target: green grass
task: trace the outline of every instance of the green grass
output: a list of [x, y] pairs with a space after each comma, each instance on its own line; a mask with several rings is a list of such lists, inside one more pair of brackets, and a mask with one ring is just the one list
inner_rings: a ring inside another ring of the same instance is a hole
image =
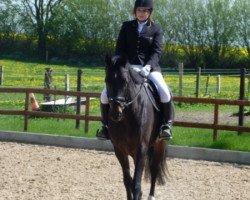
[[104, 66], [97, 67], [87, 66], [81, 66], [63, 65], [42, 63], [24, 62], [5, 59], [0, 59], [0, 65], [4, 66], [3, 67], [4, 73], [3, 87], [28, 87], [43, 88], [44, 84], [45, 68], [52, 68], [53, 83], [53, 87], [57, 89], [65, 89], [65, 75], [68, 74], [70, 79], [70, 86], [71, 90], [76, 90], [77, 84], [76, 86], [77, 80], [77, 70], [81, 69], [83, 73], [82, 80], [82, 91], [100, 91], [104, 86]]
[[[231, 150], [246, 151], [250, 151], [250, 133], [244, 133], [238, 136], [237, 132], [218, 131], [218, 136], [217, 141], [213, 142], [213, 131], [206, 129], [189, 128], [181, 127], [173, 127], [173, 140], [171, 140], [169, 144], [181, 146], [198, 147], [220, 149]], [[43, 118], [30, 118], [29, 123], [28, 132], [37, 133], [59, 135], [75, 136], [80, 137], [87, 137], [91, 138], [95, 137], [96, 130], [101, 126], [100, 122], [90, 122], [89, 128], [90, 128], [88, 133], [84, 133], [84, 123], [85, 122], [81, 121], [79, 130], [75, 128], [75, 120], [67, 119]], [[24, 122], [22, 117], [16, 116], [5, 116], [1, 115], [0, 118], [0, 124], [1, 130], [14, 131], [23, 131]], [[250, 123], [247, 124], [250, 125]]]
[[[236, 132], [222, 131], [218, 131], [218, 138], [216, 142], [213, 141], [213, 130], [179, 127], [173, 127], [174, 138], [169, 144], [185, 146], [224, 149], [246, 151], [250, 151], [250, 133], [245, 133], [239, 136]], [[0, 65], [4, 65], [4, 83], [3, 87], [30, 87], [43, 88], [44, 70], [48, 65], [44, 63], [25, 62], [0, 59]], [[76, 79], [77, 69], [83, 69], [83, 81], [82, 91], [87, 91], [100, 92], [104, 86], [104, 74], [103, 67], [80, 66], [56, 65], [49, 65], [53, 70], [54, 77], [53, 84], [58, 89], [64, 89], [64, 80], [65, 74], [69, 74], [71, 90], [75, 90], [76, 86]], [[84, 134], [84, 122], [82, 121], [79, 129], [75, 129], [75, 120], [68, 119], [42, 118], [29, 118], [28, 132], [85, 137], [95, 137], [95, 133], [102, 123], [98, 122], [90, 122], [89, 132]], [[224, 88], [229, 87], [220, 94], [210, 93], [209, 97], [233, 99], [238, 99], [239, 78], [227, 77], [223, 77], [222, 82]], [[0, 93], [0, 110], [15, 109], [24, 110], [24, 94], [6, 94]], [[176, 103], [176, 113], [199, 113], [202, 118], [202, 113], [213, 112], [214, 108], [213, 105], [205, 104]], [[24, 123], [23, 117], [19, 116], [12, 116], [0, 115], [0, 130], [15, 131], [23, 131]], [[195, 88], [195, 76], [189, 76], [184, 82], [185, 96], [194, 96]], [[166, 75], [165, 79], [174, 92], [174, 96], [178, 94], [178, 75]], [[91, 101], [90, 115], [100, 115], [99, 104], [99, 99]], [[220, 106], [220, 112], [224, 112], [237, 113], [239, 107], [235, 106]], [[39, 103], [43, 102], [43, 96], [39, 94], [35, 94]], [[67, 111], [71, 113], [75, 111], [67, 107]], [[205, 80], [205, 76], [201, 84], [204, 88]], [[211, 92], [216, 90], [212, 87], [210, 87]], [[57, 99], [62, 98], [64, 96], [56, 96]], [[246, 122], [246, 126], [250, 126], [250, 122]], [[211, 84], [215, 84], [213, 79], [211, 79]], [[202, 96], [204, 96], [204, 89], [202, 89], [203, 93]]]
[[180, 127], [174, 127], [173, 130], [174, 135], [173, 139], [170, 143], [170, 144], [182, 146], [197, 147], [211, 148], [218, 149], [234, 150], [245, 151], [250, 151], [250, 133], [243, 133], [239, 136], [237, 132], [219, 131], [218, 132], [218, 137], [216, 141], [214, 143], [213, 138], [213, 132], [212, 130], [204, 129], [190, 128]]
[[[34, 117], [29, 119], [28, 132], [35, 133], [40, 133], [58, 135], [64, 135], [82, 137], [94, 137], [98, 126], [100, 126], [100, 122], [90, 122], [88, 134], [84, 132], [84, 125], [85, 125], [83, 121], [80, 122], [80, 126], [78, 130], [75, 127], [76, 121], [71, 119], [66, 119], [46, 118], [42, 118]], [[1, 130], [8, 131], [16, 131], [23, 132], [24, 130], [24, 122], [23, 117], [17, 116], [7, 116], [1, 115], [0, 118], [0, 124]]]

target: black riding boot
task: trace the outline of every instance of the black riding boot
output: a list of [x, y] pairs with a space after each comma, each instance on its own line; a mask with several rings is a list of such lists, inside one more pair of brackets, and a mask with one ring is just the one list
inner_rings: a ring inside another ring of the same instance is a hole
[[100, 107], [101, 109], [102, 124], [103, 124], [100, 130], [99, 128], [96, 133], [96, 137], [101, 140], [107, 140], [109, 139], [108, 130], [108, 116], [109, 108], [109, 104], [102, 104], [102, 102]]
[[171, 100], [170, 102], [164, 103], [161, 104], [162, 108], [163, 122], [161, 127], [160, 128], [159, 138], [161, 139], [168, 140], [172, 139], [172, 133], [171, 129], [173, 117], [173, 105]]

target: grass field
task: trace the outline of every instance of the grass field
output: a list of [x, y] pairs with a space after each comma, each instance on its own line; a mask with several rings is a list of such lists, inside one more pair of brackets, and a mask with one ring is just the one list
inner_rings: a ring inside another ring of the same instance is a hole
[[[213, 148], [237, 150], [246, 151], [250, 151], [250, 134], [246, 133], [239, 135], [235, 132], [231, 132], [219, 131], [218, 140], [214, 143], [212, 139], [213, 130], [199, 129], [179, 127], [173, 127], [174, 138], [169, 144], [187, 146]], [[26, 87], [43, 88], [44, 72], [47, 64], [42, 63], [24, 62], [0, 59], [0, 65], [4, 66], [4, 78], [2, 87]], [[78, 68], [83, 70], [82, 91], [87, 91], [100, 92], [104, 86], [104, 73], [103, 66], [98, 67], [57, 65], [49, 65], [53, 69], [53, 84], [56, 89], [64, 89], [64, 84], [65, 74], [69, 74], [70, 78], [70, 86], [71, 90], [76, 90], [76, 78]], [[28, 132], [54, 134], [87, 137], [95, 137], [95, 131], [100, 127], [100, 122], [90, 122], [90, 129], [88, 133], [84, 133], [84, 124], [82, 121], [80, 129], [75, 129], [75, 120], [68, 120], [49, 118], [30, 118]], [[215, 89], [216, 81], [215, 77], [211, 78], [210, 92], [207, 97], [225, 98], [232, 99], [237, 99], [239, 92], [239, 77], [232, 77], [222, 76], [222, 84], [221, 93], [217, 94]], [[24, 95], [18, 94], [6, 94], [0, 93], [0, 110], [9, 109], [18, 109], [22, 110], [24, 107]], [[10, 116], [0, 115], [0, 130], [23, 131], [23, 118], [20, 116]], [[184, 104], [176, 104], [176, 114], [194, 113], [193, 115], [199, 114], [202, 118], [202, 113], [208, 113], [213, 111], [212, 107], [208, 105]], [[184, 96], [195, 96], [195, 75], [187, 75], [184, 80]], [[174, 95], [178, 95], [178, 75], [174, 74], [165, 74], [165, 79], [173, 91]], [[99, 106], [99, 99], [91, 101], [90, 114], [100, 115]], [[237, 112], [237, 107], [224, 106], [219, 110], [222, 112]], [[205, 97], [206, 76], [201, 78], [201, 96]], [[39, 103], [43, 101], [43, 96], [37, 94], [36, 97]], [[244, 124], [250, 127], [250, 120]], [[67, 108], [68, 112], [75, 112], [71, 109]], [[63, 97], [57, 96], [58, 99]]]

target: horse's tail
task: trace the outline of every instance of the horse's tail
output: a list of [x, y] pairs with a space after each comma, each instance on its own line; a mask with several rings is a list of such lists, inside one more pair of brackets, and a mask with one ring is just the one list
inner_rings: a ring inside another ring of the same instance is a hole
[[157, 142], [152, 146], [148, 148], [148, 156], [147, 163], [145, 167], [145, 178], [148, 179], [150, 178], [152, 182], [152, 179], [156, 179], [156, 180], [160, 185], [164, 185], [166, 181], [167, 173], [167, 164], [166, 160], [167, 156], [167, 145], [166, 141], [162, 140]]

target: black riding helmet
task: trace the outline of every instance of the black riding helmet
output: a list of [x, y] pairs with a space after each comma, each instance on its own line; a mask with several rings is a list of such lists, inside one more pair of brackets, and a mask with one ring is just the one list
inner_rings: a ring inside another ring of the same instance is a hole
[[152, 12], [153, 8], [153, 0], [137, 0], [135, 1], [134, 10], [135, 10], [139, 7], [145, 7], [151, 10]]

